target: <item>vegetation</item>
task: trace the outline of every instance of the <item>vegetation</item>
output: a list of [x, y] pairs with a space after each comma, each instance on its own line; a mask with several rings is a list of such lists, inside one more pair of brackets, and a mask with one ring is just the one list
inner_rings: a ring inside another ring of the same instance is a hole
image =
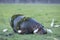
[[[59, 24], [60, 26], [60, 4], [0, 4], [0, 40], [58, 40], [56, 39], [60, 40], [60, 27], [56, 28], [50, 27], [51, 20], [54, 18], [55, 20], [55, 24]], [[10, 25], [10, 19], [12, 15], [14, 15], [15, 14], [22, 14], [29, 17], [36, 19], [37, 21], [45, 26], [45, 28], [48, 28], [52, 30], [53, 32], [54, 33], [49, 33], [45, 35], [33, 34], [20, 35], [18, 34], [13, 33], [12, 29]], [[8, 31], [4, 33], [3, 30], [3, 29], [7, 28], [8, 30]], [[10, 34], [8, 33], [12, 33], [14, 34], [9, 36], [5, 34]]]

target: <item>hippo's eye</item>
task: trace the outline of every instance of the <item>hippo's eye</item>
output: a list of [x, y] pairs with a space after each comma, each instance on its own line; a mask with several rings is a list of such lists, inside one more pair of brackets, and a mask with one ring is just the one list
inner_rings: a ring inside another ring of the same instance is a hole
[[43, 26], [42, 26], [43, 28], [45, 27]]

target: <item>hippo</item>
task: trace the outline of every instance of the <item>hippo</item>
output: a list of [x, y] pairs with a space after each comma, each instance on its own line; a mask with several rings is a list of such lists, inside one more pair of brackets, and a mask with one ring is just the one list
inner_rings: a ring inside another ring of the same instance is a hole
[[15, 33], [24, 34], [47, 34], [47, 31], [45, 30], [43, 25], [32, 18], [24, 16], [25, 15], [19, 14], [15, 14], [17, 15], [14, 15], [11, 17], [10, 24], [12, 28]]

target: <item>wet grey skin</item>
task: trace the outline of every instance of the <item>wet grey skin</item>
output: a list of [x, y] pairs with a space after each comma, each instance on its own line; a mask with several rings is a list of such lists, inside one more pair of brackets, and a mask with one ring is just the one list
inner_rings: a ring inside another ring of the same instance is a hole
[[[22, 30], [22, 32], [20, 34], [33, 34], [34, 30], [38, 28], [38, 31], [36, 32], [37, 34], [47, 34], [47, 31], [46, 30], [44, 30], [44, 26], [36, 21], [37, 21], [31, 18], [26, 18], [25, 16], [20, 16], [18, 15], [17, 17], [16, 15], [13, 15], [13, 17], [11, 18], [11, 23], [10, 23], [13, 30], [15, 33], [19, 33], [17, 32], [18, 30]], [[22, 19], [24, 19], [24, 17], [25, 17], [26, 19], [22, 21]], [[15, 16], [15, 19], [14, 16]], [[14, 19], [13, 18], [14, 18]], [[22, 21], [22, 22], [21, 21]]]

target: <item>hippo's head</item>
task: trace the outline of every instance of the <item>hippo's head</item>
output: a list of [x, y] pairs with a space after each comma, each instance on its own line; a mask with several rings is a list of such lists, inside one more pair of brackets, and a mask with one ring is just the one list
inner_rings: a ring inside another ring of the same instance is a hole
[[41, 34], [47, 34], [47, 31], [43, 28], [45, 27], [41, 25], [39, 26], [38, 27], [38, 28], [34, 30], [34, 33]]
[[47, 34], [47, 31], [46, 30], [42, 28], [42, 30], [41, 28], [39, 32], [41, 33], [39, 34]]
[[44, 28], [44, 27], [40, 28], [39, 27], [38, 34], [47, 34], [47, 32]]

